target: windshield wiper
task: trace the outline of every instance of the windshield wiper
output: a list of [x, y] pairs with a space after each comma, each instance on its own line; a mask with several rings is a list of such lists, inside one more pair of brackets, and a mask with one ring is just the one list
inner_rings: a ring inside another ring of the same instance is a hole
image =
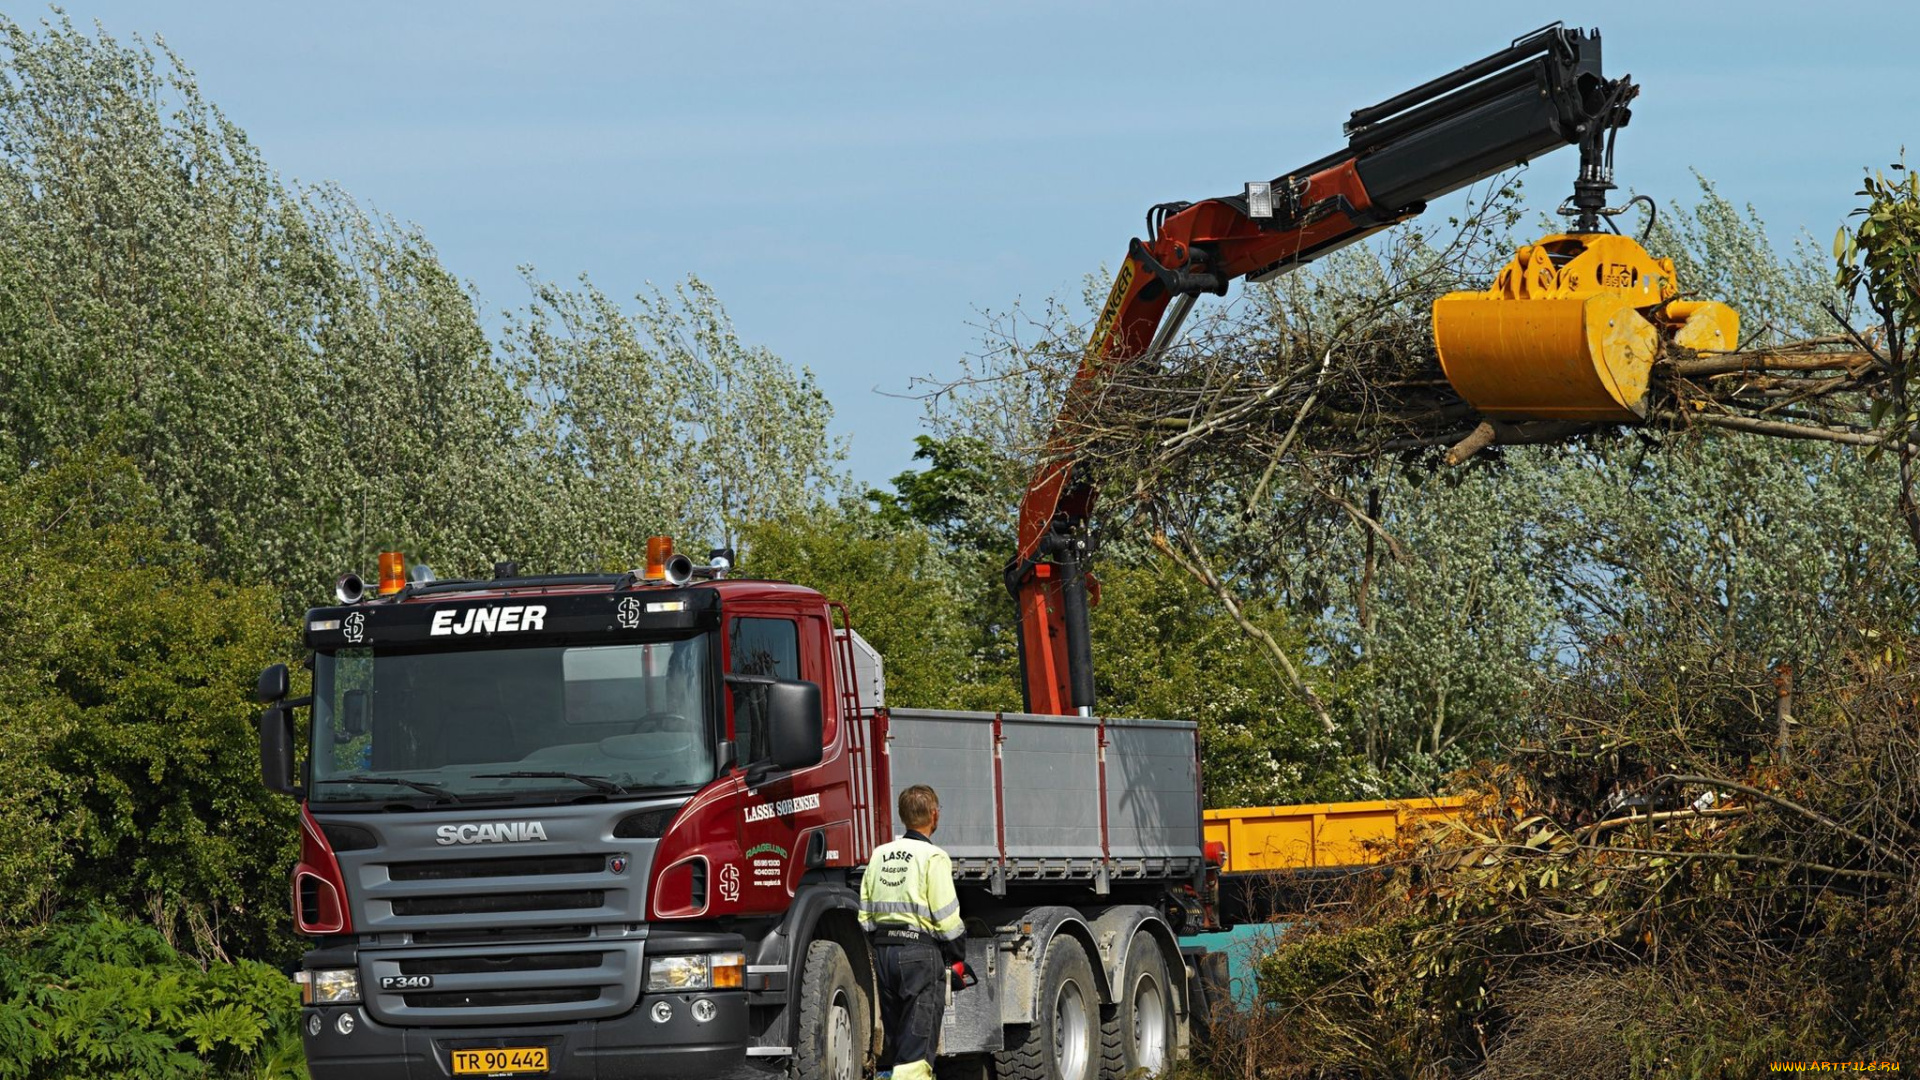
[[316, 786], [320, 784], [379, 784], [410, 787], [423, 793], [455, 802], [461, 801], [460, 796], [445, 788], [434, 784], [404, 778], [361, 775], [327, 778], [315, 781]]
[[495, 778], [556, 778], [572, 780], [607, 794], [629, 794], [629, 788], [608, 778], [563, 771], [511, 771], [491, 774], [473, 774], [472, 779]]

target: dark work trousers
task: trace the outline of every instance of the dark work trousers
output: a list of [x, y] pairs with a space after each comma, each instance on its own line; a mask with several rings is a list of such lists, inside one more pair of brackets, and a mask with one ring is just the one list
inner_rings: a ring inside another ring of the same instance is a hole
[[[893, 1068], [899, 1078], [905, 1066], [924, 1062], [928, 1076], [935, 1056], [944, 1012], [947, 973], [939, 950], [931, 944], [875, 944], [876, 972], [880, 987], [885, 1046], [880, 1062], [882, 1068]], [[911, 1073], [921, 1073], [920, 1069], [907, 1069]]]

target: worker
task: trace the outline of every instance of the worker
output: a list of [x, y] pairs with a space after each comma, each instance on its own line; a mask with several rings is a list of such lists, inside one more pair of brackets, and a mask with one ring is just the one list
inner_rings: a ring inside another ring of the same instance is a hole
[[886, 1039], [880, 1071], [892, 1070], [892, 1080], [931, 1080], [948, 983], [971, 984], [974, 974], [965, 961], [964, 926], [960, 917], [949, 855], [930, 840], [938, 827], [940, 809], [937, 793], [927, 785], [913, 785], [900, 793], [897, 810], [906, 835], [875, 850], [862, 880], [859, 920], [873, 945]]

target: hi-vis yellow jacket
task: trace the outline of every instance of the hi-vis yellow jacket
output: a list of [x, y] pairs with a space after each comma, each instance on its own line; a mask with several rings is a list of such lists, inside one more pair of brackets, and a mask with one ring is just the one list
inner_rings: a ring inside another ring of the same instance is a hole
[[868, 933], [893, 929], [914, 930], [926, 935], [946, 953], [964, 957], [961, 941], [966, 935], [952, 878], [951, 860], [945, 851], [917, 832], [909, 831], [906, 836], [877, 848], [862, 879], [859, 922]]

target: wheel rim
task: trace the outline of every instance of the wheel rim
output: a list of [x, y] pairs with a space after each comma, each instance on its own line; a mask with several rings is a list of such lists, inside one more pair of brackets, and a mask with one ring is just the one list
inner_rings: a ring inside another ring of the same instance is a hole
[[827, 1028], [826, 1062], [828, 1066], [828, 1075], [835, 1080], [858, 1080], [854, 1067], [853, 1026], [852, 1012], [844, 992], [837, 992], [831, 1006]]
[[1053, 1013], [1053, 1035], [1060, 1080], [1084, 1080], [1089, 1059], [1088, 1046], [1088, 1034], [1091, 1030], [1085, 998], [1078, 983], [1070, 980], [1063, 982], [1056, 997]]
[[1152, 1075], [1158, 1075], [1164, 1067], [1167, 1047], [1166, 1001], [1155, 979], [1149, 974], [1143, 974], [1135, 983], [1131, 1005], [1134, 1066], [1147, 1069]]

